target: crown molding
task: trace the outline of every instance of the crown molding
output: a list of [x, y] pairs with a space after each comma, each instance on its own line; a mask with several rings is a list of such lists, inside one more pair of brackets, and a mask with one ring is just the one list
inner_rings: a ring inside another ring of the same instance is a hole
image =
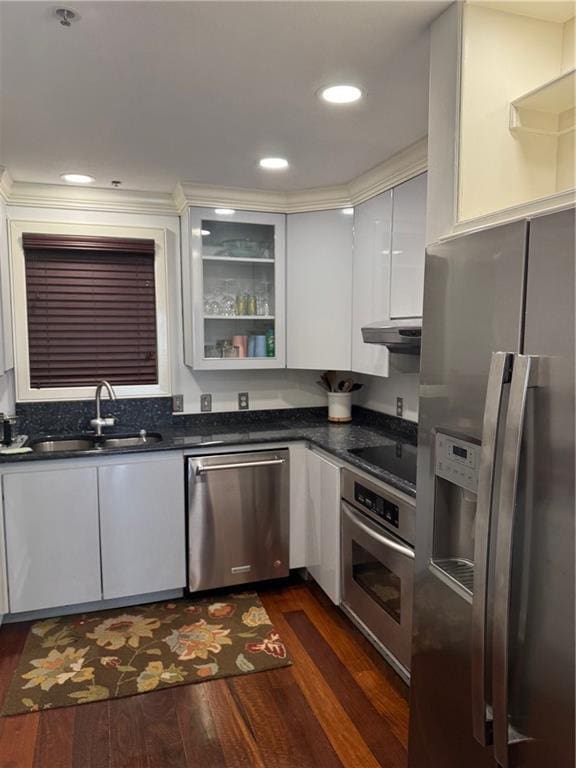
[[285, 213], [287, 198], [285, 193], [274, 191], [235, 187], [220, 187], [204, 184], [196, 184], [192, 182], [182, 182], [177, 185], [173, 197], [177, 211], [182, 212], [187, 206], [210, 207], [228, 207], [241, 210], [254, 210], [268, 212]]
[[191, 182], [179, 182], [172, 193], [137, 191], [13, 181], [5, 169], [0, 176], [0, 195], [11, 205], [46, 208], [62, 208], [76, 210], [92, 210], [152, 214], [181, 214], [188, 206], [209, 207], [230, 207], [235, 209], [279, 213], [294, 213], [336, 209], [356, 205], [427, 170], [427, 139], [425, 138], [392, 156], [382, 163], [346, 184], [287, 192], [236, 187], [221, 187]]
[[353, 180], [347, 185], [352, 205], [357, 205], [427, 170], [427, 137], [424, 138], [392, 156], [382, 163]]
[[168, 193], [110, 189], [24, 182], [13, 182], [7, 198], [10, 205], [17, 206], [48, 208], [62, 208], [72, 210], [91, 210], [132, 213], [169, 214], [176, 214], [172, 195]]
[[5, 201], [9, 200], [13, 187], [14, 182], [10, 174], [7, 169], [0, 166], [0, 198]]

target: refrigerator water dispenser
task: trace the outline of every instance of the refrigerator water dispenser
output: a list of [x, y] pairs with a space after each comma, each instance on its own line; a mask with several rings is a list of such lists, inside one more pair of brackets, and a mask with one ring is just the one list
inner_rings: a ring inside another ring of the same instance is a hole
[[469, 438], [465, 439], [437, 431], [435, 437], [435, 480], [434, 517], [432, 558], [430, 568], [437, 576], [466, 597], [470, 598], [473, 592], [474, 552], [474, 537], [480, 451], [480, 443]]

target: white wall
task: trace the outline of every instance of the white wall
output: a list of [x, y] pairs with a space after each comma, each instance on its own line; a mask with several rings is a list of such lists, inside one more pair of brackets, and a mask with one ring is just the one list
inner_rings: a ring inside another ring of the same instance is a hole
[[[265, 370], [257, 371], [196, 372], [184, 365], [181, 311], [180, 236], [179, 216], [174, 215], [151, 215], [8, 206], [7, 211], [9, 219], [37, 221], [97, 224], [143, 227], [163, 227], [167, 232], [168, 277], [169, 287], [172, 391], [176, 394], [184, 394], [184, 410], [189, 413], [200, 412], [200, 394], [212, 393], [213, 411], [237, 410], [237, 392], [250, 392], [250, 409], [264, 409], [326, 405], [326, 399], [316, 383], [317, 373], [310, 371]], [[0, 410], [13, 411], [14, 387], [12, 373], [0, 378]]]
[[[354, 402], [358, 405], [395, 416], [396, 412], [396, 397], [403, 397], [403, 418], [410, 421], [418, 422], [418, 397], [419, 373], [407, 373], [399, 370], [391, 364], [389, 378], [364, 375], [357, 378], [364, 384], [363, 389], [356, 393]], [[413, 358], [410, 365], [419, 359]]]

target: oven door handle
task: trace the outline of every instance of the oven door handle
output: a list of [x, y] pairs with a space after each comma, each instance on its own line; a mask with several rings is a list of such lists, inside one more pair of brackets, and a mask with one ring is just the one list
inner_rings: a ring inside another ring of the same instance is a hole
[[358, 515], [354, 511], [346, 502], [342, 502], [343, 511], [352, 523], [373, 539], [382, 545], [402, 555], [411, 559], [415, 558], [414, 551], [410, 548], [395, 541], [377, 532], [360, 520]]

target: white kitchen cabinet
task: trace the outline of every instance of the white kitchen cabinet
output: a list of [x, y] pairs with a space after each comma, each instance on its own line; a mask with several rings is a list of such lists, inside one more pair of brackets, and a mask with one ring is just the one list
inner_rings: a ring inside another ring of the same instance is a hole
[[97, 472], [95, 467], [80, 468], [30, 471], [6, 474], [3, 478], [4, 513], [10, 612], [14, 613], [101, 600], [101, 581], [99, 539]]
[[0, 492], [0, 624], [2, 624], [3, 618], [9, 611], [7, 583], [7, 574], [6, 553], [4, 529], [3, 498]]
[[428, 147], [428, 166], [429, 178], [427, 244], [457, 233], [477, 229], [574, 204], [575, 173], [574, 150], [574, 60], [574, 7], [555, 3], [452, 3], [432, 24], [430, 30], [430, 69]]
[[389, 352], [385, 346], [362, 342], [362, 326], [377, 322], [394, 323], [403, 319], [421, 317], [424, 279], [426, 209], [426, 174], [422, 174], [355, 207], [354, 220], [353, 293], [352, 318], [352, 371], [380, 376], [389, 376]]
[[426, 174], [421, 174], [394, 188], [393, 194], [392, 241], [390, 276], [390, 318], [393, 320], [405, 318], [416, 318], [422, 316], [425, 259], [426, 215]]
[[351, 340], [350, 336], [352, 289], [351, 284], [353, 239], [353, 218], [338, 210], [293, 214], [287, 216], [287, 367], [295, 369], [338, 370], [351, 370]]
[[137, 462], [108, 464], [98, 468], [98, 486], [99, 492], [103, 598], [106, 599], [160, 591], [183, 587], [186, 582], [185, 549], [185, 515], [183, 459], [179, 457], [147, 458]]
[[[285, 215], [239, 211], [223, 216], [208, 208], [189, 208], [183, 220], [184, 234], [182, 256], [184, 344], [184, 363], [198, 370], [256, 369], [285, 367]], [[273, 334], [273, 346], [261, 340], [267, 335]]]
[[307, 506], [308, 502], [307, 483], [307, 456], [309, 452], [305, 443], [289, 445], [290, 461], [290, 547], [289, 568], [302, 568], [307, 566], [308, 546], [308, 519]]
[[308, 524], [308, 552], [307, 557], [309, 573], [335, 604], [340, 604], [341, 582], [340, 566], [340, 468], [311, 449], [307, 451], [307, 481], [308, 502], [307, 506]]
[[389, 319], [390, 277], [390, 257], [392, 233], [392, 208], [393, 192], [389, 190], [355, 207], [354, 220], [353, 289], [352, 322], [352, 370], [356, 372], [388, 377], [388, 349], [380, 345], [363, 343], [361, 328], [368, 324]]

